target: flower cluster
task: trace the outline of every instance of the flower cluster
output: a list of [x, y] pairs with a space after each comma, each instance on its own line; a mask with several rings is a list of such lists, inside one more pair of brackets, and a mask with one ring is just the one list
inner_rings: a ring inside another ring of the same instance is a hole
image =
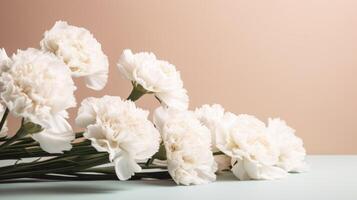
[[[291, 128], [282, 120], [277, 118], [269, 119], [267, 124], [250, 115], [243, 114], [237, 115], [227, 111], [219, 104], [204, 105], [194, 110], [188, 110], [189, 99], [180, 74], [174, 65], [159, 59], [152, 53], [145, 52], [135, 53], [128, 49], [122, 52], [117, 65], [120, 73], [133, 84], [132, 92], [126, 100], [116, 96], [104, 96], [99, 98], [89, 97], [82, 101], [75, 121], [77, 126], [83, 128], [84, 132], [74, 133], [67, 120], [68, 114], [67, 110], [76, 106], [74, 77], [84, 77], [88, 88], [100, 90], [105, 87], [108, 77], [108, 60], [99, 43], [87, 29], [71, 25], [59, 20], [50, 30], [45, 32], [44, 37], [40, 43], [40, 49], [31, 48], [19, 50], [9, 58], [4, 49], [0, 49], [0, 115], [2, 116], [0, 124], [0, 159], [17, 158], [15, 159], [47, 156], [45, 160], [23, 165], [19, 169], [15, 164], [14, 169], [0, 169], [0, 179], [9, 177], [24, 178], [40, 176], [50, 177], [59, 174], [69, 178], [86, 176], [82, 172], [90, 172], [114, 174], [102, 168], [102, 164], [110, 164], [119, 180], [127, 180], [138, 176], [155, 178], [159, 175], [141, 175], [148, 169], [164, 168], [164, 172], [178, 184], [187, 185], [205, 184], [215, 181], [217, 175], [230, 170], [239, 180], [258, 179], [270, 180], [283, 178], [290, 172], [302, 172], [307, 170], [305, 159], [306, 154], [302, 140], [295, 135], [295, 130]], [[144, 94], [153, 94], [160, 104], [153, 114], [153, 123], [149, 119], [149, 111], [137, 107], [134, 102]], [[16, 134], [7, 134], [6, 118], [9, 113], [14, 116], [22, 118], [21, 126]], [[36, 169], [35, 175], [30, 173]]]
[[23, 118], [24, 123], [29, 122], [40, 125], [41, 129], [31, 133], [32, 138], [38, 142], [43, 150], [49, 153], [60, 153], [64, 151], [69, 151], [72, 147], [71, 142], [75, 137], [71, 126], [66, 120], [68, 117], [67, 109], [77, 106], [74, 95], [75, 87], [72, 77], [85, 76], [88, 87], [98, 90], [103, 88], [107, 82], [108, 72], [108, 60], [101, 50], [101, 46], [90, 33], [87, 29], [68, 25], [66, 22], [58, 21], [50, 31], [46, 31], [44, 39], [40, 43], [41, 49], [29, 48], [25, 50], [18, 50], [10, 59], [7, 55], [4, 49], [0, 49], [0, 90], [1, 101], [14, 116]]
[[240, 180], [255, 179], [266, 179], [270, 180], [284, 178], [288, 172], [301, 172], [307, 169], [306, 165], [304, 161], [306, 153], [301, 139], [295, 136], [293, 129], [287, 126], [285, 122], [279, 119], [269, 119], [268, 126], [253, 116], [243, 114], [239, 116], [229, 112], [225, 112], [221, 106], [217, 105], [210, 106], [205, 105], [195, 110], [201, 121], [209, 127], [214, 138], [216, 148], [231, 158], [232, 171]]

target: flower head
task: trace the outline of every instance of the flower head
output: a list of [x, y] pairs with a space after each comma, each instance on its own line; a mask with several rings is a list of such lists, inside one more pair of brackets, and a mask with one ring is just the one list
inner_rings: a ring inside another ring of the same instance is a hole
[[305, 160], [306, 152], [303, 146], [303, 141], [298, 137], [294, 134], [295, 130], [288, 126], [285, 121], [284, 121], [277, 118], [273, 119], [269, 119], [267, 128], [269, 133], [274, 139], [276, 144], [279, 149], [279, 155], [277, 165], [283, 169], [289, 172], [302, 172], [308, 169], [307, 165], [304, 160]]
[[168, 169], [171, 176], [176, 183], [186, 185], [195, 184], [202, 184], [214, 181], [216, 178], [215, 172], [217, 168], [211, 149], [210, 131], [197, 120], [192, 112], [188, 111], [178, 111], [170, 109], [166, 110], [161, 107], [156, 110], [154, 114], [154, 122], [161, 132], [167, 155]]
[[217, 136], [217, 147], [228, 156], [232, 157], [232, 171], [240, 180], [253, 179], [277, 179], [285, 176], [286, 172], [276, 166], [278, 160], [279, 152], [272, 139], [269, 134], [267, 134], [266, 128], [264, 123], [252, 116], [248, 115], [241, 115], [237, 116], [231, 113], [226, 113], [221, 127], [223, 134]]
[[53, 53], [64, 61], [70, 69], [74, 77], [85, 77], [87, 87], [96, 90], [101, 90], [106, 84], [108, 77], [108, 59], [101, 49], [101, 45], [87, 29], [70, 25], [63, 21], [57, 21], [51, 30], [45, 32], [43, 40], [40, 43], [42, 50]]
[[134, 54], [129, 49], [123, 50], [123, 52], [119, 60], [118, 65], [119, 70], [125, 77], [133, 82], [134, 86], [138, 86], [144, 88], [147, 92], [152, 93], [159, 99], [164, 106], [168, 107], [182, 110], [187, 109], [188, 105], [188, 100], [187, 91], [183, 87], [183, 83], [181, 79], [180, 74], [176, 69], [174, 65], [162, 60], [158, 60], [154, 54], [152, 53], [143, 52]]
[[87, 129], [86, 130], [83, 136], [92, 141], [92, 146], [98, 151], [108, 152], [110, 160], [114, 162], [117, 175], [120, 180], [127, 180], [136, 172], [141, 171], [141, 167], [135, 162], [138, 160], [143, 160], [149, 158], [158, 151], [160, 142], [160, 135], [158, 131], [151, 122], [147, 119], [149, 112], [136, 107], [132, 101], [121, 100], [120, 97], [109, 96], [105, 96], [101, 98], [95, 98], [91, 97], [83, 100], [76, 119], [76, 124]]
[[34, 134], [33, 138], [38, 141], [44, 150], [51, 153], [58, 153], [71, 148], [70, 141], [75, 138], [70, 126], [64, 118], [67, 118], [67, 114], [66, 109], [77, 106], [74, 96], [75, 87], [68, 68], [62, 61], [52, 54], [43, 52], [35, 49], [30, 48], [24, 51], [20, 50], [12, 56], [11, 63], [8, 69], [0, 74], [0, 87], [1, 97], [4, 103], [13, 115], [17, 117], [22, 117], [26, 120], [41, 125], [44, 130], [42, 132]]

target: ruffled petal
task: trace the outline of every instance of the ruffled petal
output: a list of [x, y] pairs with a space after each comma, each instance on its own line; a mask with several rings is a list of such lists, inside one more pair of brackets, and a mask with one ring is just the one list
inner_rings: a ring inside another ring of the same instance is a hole
[[125, 154], [122, 154], [116, 158], [114, 160], [115, 170], [117, 177], [121, 180], [126, 180], [130, 179], [132, 175], [133, 175], [137, 172], [139, 172], [142, 170], [140, 166], [135, 162], [135, 160], [128, 155], [124, 153]]
[[107, 82], [108, 78], [108, 71], [104, 71], [102, 72], [96, 73], [85, 77], [86, 85], [89, 88], [95, 90], [102, 90], [105, 86]]
[[63, 153], [63, 151], [67, 151], [71, 149], [72, 148], [71, 141], [75, 139], [75, 136], [72, 129], [70, 125], [65, 119], [60, 116], [56, 116], [46, 121], [38, 122], [37, 122], [44, 130], [38, 133], [33, 134], [32, 137], [34, 140], [38, 141], [40, 145], [43, 150], [49, 153]]

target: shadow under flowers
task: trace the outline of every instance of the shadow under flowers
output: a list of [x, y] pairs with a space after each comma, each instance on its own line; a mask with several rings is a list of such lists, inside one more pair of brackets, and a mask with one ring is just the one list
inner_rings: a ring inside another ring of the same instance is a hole
[[122, 190], [122, 189], [117, 187], [113, 187], [107, 184], [103, 185], [104, 184], [91, 184], [93, 185], [85, 184], [70, 184], [62, 182], [54, 184], [42, 182], [34, 184], [30, 183], [21, 183], [21, 185], [16, 185], [16, 187], [8, 187], [0, 188], [0, 193], [2, 197], [8, 196], [12, 196], [24, 197], [30, 195], [34, 195], [38, 196], [45, 195], [59, 195], [88, 194], [109, 193]]
[[24, 197], [33, 195], [37, 196], [54, 195], [70, 195], [79, 194], [86, 195], [93, 194], [114, 193], [120, 191], [130, 190], [140, 185], [155, 186], [163, 187], [166, 186], [170, 187], [176, 185], [170, 178], [169, 174], [166, 172], [162, 172], [159, 177], [160, 180], [149, 178], [151, 174], [141, 174], [133, 176], [131, 180], [124, 182], [118, 180], [115, 174], [109, 175], [97, 175], [85, 176], [88, 178], [72, 178], [66, 177], [62, 180], [57, 178], [61, 176], [56, 176], [57, 179], [50, 179], [52, 177], [37, 177], [22, 179], [13, 179], [0, 181], [0, 191], [1, 197], [16, 197], [21, 199]]

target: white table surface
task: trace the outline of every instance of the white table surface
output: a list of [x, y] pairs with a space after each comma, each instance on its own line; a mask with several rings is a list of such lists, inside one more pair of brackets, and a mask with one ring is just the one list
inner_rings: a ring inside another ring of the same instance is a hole
[[106, 199], [117, 200], [131, 199], [140, 200], [162, 199], [171, 200], [195, 199], [200, 200], [218, 199], [225, 200], [256, 200], [276, 200], [280, 199], [289, 200], [301, 199], [306, 200], [327, 200], [331, 199], [338, 200], [357, 200], [357, 155], [353, 156], [308, 156], [308, 162], [311, 168], [310, 172], [299, 174], [290, 174], [286, 179], [274, 181], [239, 181], [230, 173], [219, 176], [217, 181], [211, 184], [196, 186], [176, 186], [173, 181], [169, 180], [135, 181], [113, 181], [47, 182], [23, 183], [14, 183], [0, 184], [0, 200], [7, 200], [18, 199], [45, 200], [59, 199], [62, 200], [89, 200], [93, 199], [100, 200]]

